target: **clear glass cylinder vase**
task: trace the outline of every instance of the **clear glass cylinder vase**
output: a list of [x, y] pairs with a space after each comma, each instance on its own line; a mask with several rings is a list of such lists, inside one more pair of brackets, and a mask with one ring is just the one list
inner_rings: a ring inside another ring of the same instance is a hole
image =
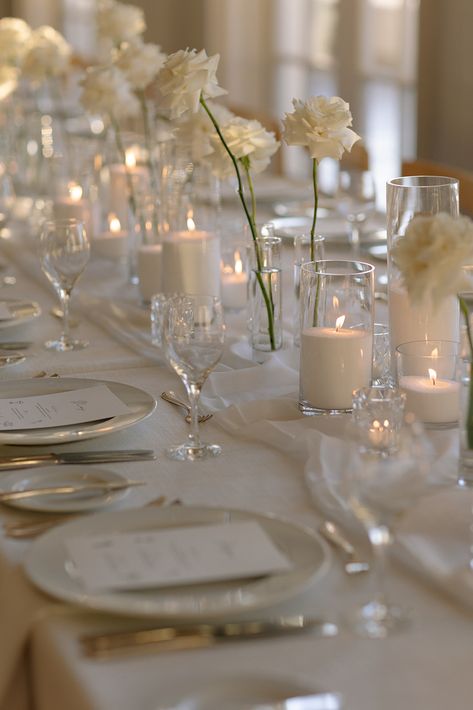
[[392, 249], [399, 239], [403, 238], [412, 219], [418, 215], [431, 216], [441, 212], [454, 216], [459, 215], [459, 187], [458, 180], [452, 178], [439, 176], [417, 176], [397, 178], [387, 183], [387, 229], [388, 251], [388, 301], [392, 354], [400, 344], [420, 340], [436, 340], [459, 341], [459, 312], [457, 299], [453, 297], [446, 299], [435, 311], [429, 304], [413, 307], [409, 302], [408, 296], [402, 283], [402, 278], [391, 257]]
[[249, 325], [251, 345], [254, 351], [270, 352], [281, 348], [283, 343], [282, 322], [282, 280], [281, 257], [281, 237], [259, 237], [253, 241], [248, 250], [249, 258]]
[[305, 415], [326, 414], [337, 414], [352, 411], [352, 391], [370, 385], [372, 373], [373, 329], [374, 321], [374, 266], [363, 262], [338, 260], [323, 260], [304, 264], [301, 268], [301, 326], [300, 390], [299, 407]]
[[458, 478], [458, 482], [461, 487], [466, 487], [473, 488], [473, 392], [472, 361], [471, 356], [464, 356], [460, 362], [460, 420], [459, 424], [460, 434], [460, 448]]

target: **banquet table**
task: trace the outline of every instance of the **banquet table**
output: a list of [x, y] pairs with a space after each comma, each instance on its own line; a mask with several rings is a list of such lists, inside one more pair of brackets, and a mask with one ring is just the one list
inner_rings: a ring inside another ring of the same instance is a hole
[[[302, 613], [339, 623], [339, 634], [328, 639], [309, 632], [292, 636], [225, 644], [215, 648], [129, 656], [101, 661], [84, 658], [77, 640], [83, 633], [132, 628], [138, 621], [86, 611], [56, 600], [35, 589], [25, 575], [21, 564], [33, 542], [11, 540], [0, 530], [0, 614], [2, 637], [0, 648], [0, 707], [4, 710], [155, 710], [172, 707], [182, 698], [226, 680], [244, 684], [250, 678], [295, 679], [303, 687], [340, 693], [347, 710], [417, 708], [464, 710], [473, 706], [473, 677], [471, 671], [473, 585], [467, 573], [473, 494], [456, 488], [450, 464], [457, 431], [430, 434], [445, 463], [445, 480], [425, 503], [423, 516], [412, 510], [401, 525], [400, 543], [392, 556], [386, 581], [390, 597], [412, 611], [411, 626], [381, 641], [357, 638], [344, 621], [355, 606], [369, 598], [372, 582], [370, 575], [346, 575], [338, 552], [327, 549], [326, 572], [311, 585], [285, 601], [250, 614], [247, 618], [263, 618]], [[94, 258], [78, 285], [72, 311], [80, 321], [77, 332], [91, 343], [86, 350], [63, 354], [47, 352], [42, 343], [59, 331], [60, 323], [48, 313], [57, 300], [39, 269], [34, 238], [20, 222], [0, 241], [0, 256], [18, 282], [1, 290], [4, 298], [27, 298], [39, 302], [43, 314], [32, 322], [4, 331], [5, 339], [33, 340], [25, 363], [0, 369], [1, 380], [31, 377], [41, 372], [120, 382], [143, 389], [158, 400], [154, 413], [130, 428], [92, 440], [62, 445], [64, 451], [134, 448], [155, 449], [157, 461], [115, 464], [110, 469], [147, 484], [129, 491], [113, 509], [140, 508], [163, 494], [169, 502], [177, 498], [185, 505], [213, 506], [276, 514], [286, 520], [315, 529], [326, 514], [307, 475], [319, 469], [322, 443], [344, 441], [348, 417], [304, 417], [297, 412], [297, 350], [291, 347], [291, 249], [285, 246], [285, 348], [262, 364], [253, 363], [246, 344], [245, 313], [228, 313], [228, 338], [223, 360], [204, 387], [204, 404], [215, 414], [202, 428], [206, 439], [222, 444], [222, 457], [192, 463], [171, 461], [163, 454], [166, 446], [184, 439], [188, 429], [181, 412], [160, 399], [159, 394], [168, 388], [183, 394], [183, 387], [149, 339], [149, 312], [140, 304], [136, 286], [128, 285], [123, 268]], [[440, 578], [402, 543], [421, 520], [417, 542], [431, 523], [433, 535], [443, 529], [457, 539], [465, 572], [455, 588], [455, 576]], [[2, 505], [0, 520], [29, 519], [33, 514]], [[346, 522], [367, 555], [367, 541], [352, 520]], [[330, 256], [348, 256], [347, 248], [327, 243]], [[381, 303], [377, 321], [387, 318]], [[3, 446], [0, 455], [12, 452], [13, 446]]]

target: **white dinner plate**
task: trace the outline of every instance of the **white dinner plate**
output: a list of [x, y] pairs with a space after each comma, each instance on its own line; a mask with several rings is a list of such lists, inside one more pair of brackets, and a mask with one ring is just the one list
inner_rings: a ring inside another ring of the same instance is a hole
[[[1, 492], [9, 492], [56, 486], [78, 485], [90, 483], [121, 483], [125, 481], [124, 477], [116, 473], [87, 465], [64, 465], [59, 467], [55, 466], [32, 469], [27, 471], [21, 470], [9, 473], [3, 473], [0, 482]], [[98, 489], [72, 494], [56, 494], [6, 501], [5, 504], [19, 508], [30, 510], [46, 512], [77, 512], [93, 510], [116, 502], [128, 494], [128, 489], [118, 490], [108, 492]]]
[[[32, 544], [25, 559], [26, 572], [31, 581], [43, 591], [59, 599], [95, 610], [131, 616], [182, 619], [209, 619], [267, 607], [295, 595], [324, 574], [329, 566], [329, 553], [325, 544], [313, 530], [284, 521], [273, 516], [235, 510], [203, 507], [171, 506], [161, 509], [148, 508], [98, 514], [71, 521], [46, 533]], [[64, 545], [65, 539], [77, 536], [176, 527], [227, 523], [247, 520], [257, 521], [271, 538], [274, 543], [292, 563], [292, 567], [286, 571], [254, 578], [167, 588], [126, 591], [87, 592], [71, 570], [72, 563]]]
[[0, 444], [29, 445], [54, 444], [63, 443], [94, 438], [118, 431], [130, 426], [151, 414], [156, 406], [156, 400], [143, 390], [127, 385], [111, 381], [61, 377], [57, 378], [18, 380], [0, 383], [0, 398], [30, 396], [56, 393], [90, 387], [100, 384], [104, 384], [129, 408], [129, 412], [104, 420], [78, 424], [40, 429], [0, 431]]
[[41, 315], [41, 309], [38, 303], [33, 301], [16, 299], [1, 299], [1, 301], [7, 305], [13, 317], [9, 319], [4, 319], [0, 320], [0, 329], [3, 329], [19, 325], [22, 325]]
[[[312, 218], [305, 216], [290, 216], [286, 217], [279, 217], [268, 220], [273, 224], [275, 235], [280, 237], [284, 240], [293, 240], [294, 236], [303, 233], [309, 233], [312, 225]], [[317, 223], [316, 232], [326, 238], [327, 244], [336, 243], [348, 244], [348, 232], [347, 223], [342, 217], [333, 215], [325, 218], [318, 218]], [[375, 227], [385, 221], [385, 216], [377, 213], [369, 219], [365, 228], [361, 230], [360, 238], [361, 244], [375, 244], [386, 241], [386, 233], [385, 229]]]
[[201, 682], [193, 691], [186, 691], [187, 684], [184, 680], [180, 687], [180, 697], [174, 692], [174, 697], [166, 698], [154, 710], [202, 710], [250, 710], [255, 707], [267, 710], [281, 708], [283, 702], [293, 698], [293, 707], [303, 710], [338, 710], [342, 708], [341, 699], [338, 694], [330, 693], [315, 689], [301, 680], [272, 675], [239, 674], [239, 675], [215, 678], [205, 684]]

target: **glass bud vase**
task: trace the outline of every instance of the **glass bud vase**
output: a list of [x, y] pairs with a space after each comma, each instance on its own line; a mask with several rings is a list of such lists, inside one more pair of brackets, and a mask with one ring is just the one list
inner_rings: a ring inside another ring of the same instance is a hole
[[399, 344], [421, 340], [436, 340], [459, 341], [459, 311], [457, 299], [453, 296], [445, 300], [440, 307], [435, 310], [429, 305], [413, 307], [409, 302], [407, 293], [402, 283], [402, 278], [391, 257], [392, 249], [399, 239], [403, 238], [411, 220], [418, 215], [433, 216], [441, 211], [454, 217], [459, 215], [459, 189], [458, 180], [452, 178], [439, 176], [398, 177], [387, 184], [387, 229], [388, 251], [388, 298], [392, 356]]
[[251, 346], [254, 352], [270, 352], [280, 349], [283, 343], [282, 328], [282, 298], [281, 237], [259, 237], [253, 241], [248, 250], [249, 258], [249, 325]]

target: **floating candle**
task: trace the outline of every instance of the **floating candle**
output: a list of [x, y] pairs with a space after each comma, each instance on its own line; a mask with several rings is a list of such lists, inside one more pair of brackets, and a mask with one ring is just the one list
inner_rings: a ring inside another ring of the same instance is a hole
[[120, 221], [114, 213], [108, 214], [108, 223], [109, 229], [94, 237], [92, 244], [93, 251], [100, 256], [114, 260], [125, 259], [128, 253], [128, 233], [124, 230], [122, 230]]
[[439, 424], [453, 423], [458, 420], [459, 412], [459, 383], [450, 380], [438, 379], [436, 371], [432, 368], [428, 368], [429, 376], [409, 375], [400, 376], [399, 387], [406, 393], [406, 411], [411, 412], [420, 420], [426, 423]]

